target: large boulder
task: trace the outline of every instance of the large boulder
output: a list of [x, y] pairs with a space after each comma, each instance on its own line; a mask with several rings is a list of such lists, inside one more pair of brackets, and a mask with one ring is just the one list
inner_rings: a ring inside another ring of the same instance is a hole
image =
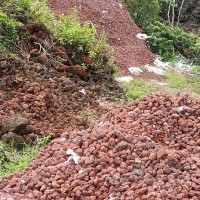
[[3, 135], [9, 132], [13, 132], [17, 134], [22, 135], [26, 134], [28, 132], [27, 127], [28, 123], [28, 119], [24, 117], [23, 117], [20, 115], [16, 115], [11, 117], [5, 118], [3, 118], [2, 121], [2, 129], [1, 134]]

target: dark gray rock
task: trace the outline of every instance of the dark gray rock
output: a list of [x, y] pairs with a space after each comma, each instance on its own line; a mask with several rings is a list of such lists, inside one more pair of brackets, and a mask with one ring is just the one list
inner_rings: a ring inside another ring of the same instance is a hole
[[26, 134], [28, 132], [26, 128], [27, 128], [28, 120], [28, 119], [23, 117], [20, 115], [17, 115], [7, 118], [2, 119], [2, 135], [3, 135], [9, 132], [13, 132], [17, 134], [22, 135]]
[[118, 151], [122, 151], [127, 149], [128, 145], [128, 143], [124, 141], [119, 142], [116, 146], [116, 150]]

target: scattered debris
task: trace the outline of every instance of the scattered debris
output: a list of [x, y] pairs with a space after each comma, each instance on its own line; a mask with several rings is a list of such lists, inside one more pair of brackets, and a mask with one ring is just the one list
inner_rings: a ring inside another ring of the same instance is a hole
[[85, 95], [86, 95], [86, 90], [85, 89], [81, 89], [80, 91], [79, 89], [79, 92]]
[[76, 165], [78, 164], [78, 160], [81, 158], [71, 149], [68, 149], [66, 153], [68, 154], [66, 155], [70, 155], [67, 161], [68, 162], [71, 160], [73, 160]]
[[154, 65], [159, 68], [165, 69], [165, 70], [169, 68], [170, 66], [170, 62], [165, 62], [161, 61], [159, 57], [157, 57], [154, 62]]
[[148, 35], [141, 33], [139, 33], [135, 36], [139, 39], [142, 40], [146, 40], [151, 36], [146, 36]]
[[120, 82], [124, 82], [127, 83], [132, 81], [134, 79], [130, 76], [125, 76], [123, 77], [119, 77], [115, 78], [116, 81], [122, 83]]
[[164, 75], [165, 73], [165, 71], [163, 69], [156, 67], [148, 65], [145, 65], [145, 69], [146, 67], [147, 71], [152, 72], [159, 75]]
[[138, 67], [131, 67], [128, 69], [132, 74], [137, 75], [139, 75], [144, 71]]

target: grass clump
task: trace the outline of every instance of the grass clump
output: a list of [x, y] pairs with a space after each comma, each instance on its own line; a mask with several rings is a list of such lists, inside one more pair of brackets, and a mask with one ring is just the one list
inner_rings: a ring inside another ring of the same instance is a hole
[[155, 89], [153, 88], [149, 88], [151, 87], [147, 86], [147, 82], [144, 80], [140, 79], [138, 80], [134, 80], [128, 83], [123, 83], [122, 86], [126, 93], [126, 95], [129, 101], [133, 101], [139, 98], [140, 98], [145, 95], [148, 94], [155, 92]]
[[194, 77], [190, 79], [190, 82], [194, 91], [195, 92], [199, 94], [200, 94], [200, 77], [198, 76], [194, 76]]
[[7, 144], [4, 143], [0, 141], [0, 144], [2, 149], [5, 153], [9, 161], [4, 161], [0, 160], [0, 178], [13, 173], [17, 171], [25, 169], [27, 166], [33, 159], [38, 152], [40, 148], [50, 140], [51, 136], [49, 135], [46, 136], [38, 141], [34, 146], [26, 145], [20, 150], [19, 150], [15, 148], [14, 147], [13, 143]]
[[185, 75], [174, 73], [176, 72], [168, 71], [165, 75], [166, 81], [169, 86], [169, 87], [179, 89], [183, 89], [187, 87], [188, 85], [188, 79]]

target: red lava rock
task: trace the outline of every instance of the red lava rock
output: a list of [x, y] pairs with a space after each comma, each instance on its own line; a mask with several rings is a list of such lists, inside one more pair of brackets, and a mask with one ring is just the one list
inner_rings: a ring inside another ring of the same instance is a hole
[[128, 143], [124, 141], [122, 141], [116, 145], [116, 150], [119, 151], [126, 150], [128, 146]]
[[[23, 190], [23, 198], [32, 199], [84, 199], [131, 199], [145, 199], [149, 200], [162, 199], [199, 199], [200, 195], [200, 190], [199, 186], [200, 178], [200, 167], [196, 164], [199, 162], [200, 152], [194, 150], [198, 145], [200, 133], [196, 127], [200, 122], [200, 118], [191, 110], [190, 112], [182, 111], [178, 113], [180, 121], [184, 119], [186, 126], [192, 117], [194, 123], [190, 124], [192, 127], [191, 131], [184, 132], [178, 120], [174, 122], [174, 126], [170, 127], [168, 132], [163, 132], [162, 128], [168, 124], [176, 111], [177, 107], [186, 105], [190, 110], [194, 104], [200, 109], [200, 102], [187, 96], [187, 102], [183, 97], [177, 105], [177, 98], [161, 93], [152, 95], [149, 95], [139, 100], [132, 103], [125, 103], [113, 109], [102, 117], [95, 123], [91, 125], [89, 129], [81, 131], [68, 131], [62, 134], [62, 137], [55, 139], [43, 148], [30, 165], [22, 172], [18, 172], [11, 176], [4, 177], [0, 182], [0, 199], [7, 195], [18, 200], [22, 199], [21, 191]], [[68, 149], [72, 149], [80, 158], [77, 165], [73, 160], [67, 161], [69, 157], [65, 154]], [[152, 112], [156, 102], [162, 101], [162, 109], [166, 109], [164, 113], [159, 112], [159, 103]], [[150, 118], [148, 110], [151, 110], [151, 116], [158, 116]], [[165, 102], [170, 102], [171, 107], [169, 108]], [[155, 130], [162, 130], [158, 135]], [[132, 122], [136, 122], [133, 127]], [[147, 124], [145, 127], [143, 123]]]

